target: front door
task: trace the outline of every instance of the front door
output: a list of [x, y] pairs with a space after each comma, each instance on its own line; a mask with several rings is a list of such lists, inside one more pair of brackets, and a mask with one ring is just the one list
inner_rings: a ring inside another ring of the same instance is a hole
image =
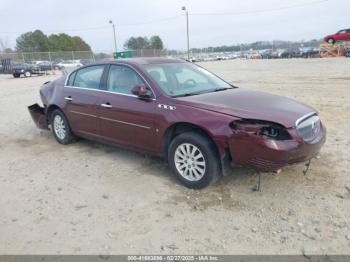
[[100, 115], [99, 113], [101, 135], [107, 140], [115, 143], [129, 146], [152, 152], [156, 151], [155, 139], [156, 131], [154, 127], [154, 113], [156, 112], [157, 106], [154, 99], [142, 100], [132, 94], [132, 88], [139, 84], [146, 84], [139, 74], [130, 67], [122, 65], [111, 65], [110, 67], [106, 85], [106, 92], [102, 92], [99, 99]]

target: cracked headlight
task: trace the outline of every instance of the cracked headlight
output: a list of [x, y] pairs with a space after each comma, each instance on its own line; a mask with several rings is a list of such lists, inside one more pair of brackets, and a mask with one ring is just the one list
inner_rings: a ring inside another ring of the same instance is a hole
[[279, 140], [286, 140], [291, 139], [291, 137], [288, 131], [281, 125], [273, 122], [261, 120], [247, 119], [242, 119], [234, 121], [230, 124], [231, 129], [235, 132], [243, 132], [251, 135], [267, 137], [272, 139]]

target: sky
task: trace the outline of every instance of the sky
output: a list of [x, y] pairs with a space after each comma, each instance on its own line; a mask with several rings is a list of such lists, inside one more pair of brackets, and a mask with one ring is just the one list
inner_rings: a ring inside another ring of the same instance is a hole
[[204, 47], [248, 43], [263, 40], [290, 40], [294, 41], [318, 39], [344, 28], [350, 28], [350, 0], [246, 0], [242, 1], [234, 0], [116, 0], [38, 0], [34, 1], [16, 0], [0, 0], [0, 38], [6, 41], [13, 49], [17, 37], [22, 33], [39, 29], [47, 34], [58, 33], [67, 33], [71, 35], [79, 35], [89, 44], [95, 52], [112, 52], [114, 48], [113, 32], [108, 20], [113, 20], [116, 27], [118, 50], [122, 49], [125, 42], [130, 36], [146, 36], [159, 35], [163, 40], [166, 49], [186, 50], [186, 22], [185, 13], [180, 8], [185, 5], [189, 13], [190, 47]]

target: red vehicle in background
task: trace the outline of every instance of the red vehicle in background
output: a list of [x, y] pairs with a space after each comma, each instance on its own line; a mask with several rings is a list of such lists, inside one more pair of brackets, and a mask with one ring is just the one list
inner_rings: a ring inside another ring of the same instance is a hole
[[324, 38], [325, 41], [331, 44], [333, 44], [338, 41], [350, 41], [350, 29], [344, 29], [339, 31], [335, 34], [329, 35]]

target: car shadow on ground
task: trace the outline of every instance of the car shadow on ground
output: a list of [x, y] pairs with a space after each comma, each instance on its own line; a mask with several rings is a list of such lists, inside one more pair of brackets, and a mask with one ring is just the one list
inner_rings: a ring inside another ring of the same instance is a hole
[[[115, 163], [122, 166], [125, 171], [128, 175], [145, 176], [149, 175], [157, 177], [164, 185], [177, 191], [181, 195], [187, 195], [192, 190], [185, 187], [176, 179], [166, 161], [159, 157], [145, 153], [139, 152], [120, 146], [111, 145], [85, 139], [79, 138], [76, 142], [67, 146], [60, 145], [60, 150], [73, 150], [68, 154], [79, 154], [89, 161], [96, 161], [99, 165], [101, 160], [106, 162], [101, 165], [106, 164], [112, 165]], [[229, 176], [223, 176], [215, 183], [201, 190], [195, 190], [204, 193], [216, 193], [219, 195], [225, 195], [228, 191], [233, 191], [237, 193], [244, 193], [253, 192], [257, 186], [258, 180], [258, 173], [252, 169], [237, 166], [232, 168]], [[302, 167], [297, 166], [287, 167], [282, 171], [288, 175], [282, 176], [271, 173], [261, 173], [261, 181], [262, 191], [273, 191], [276, 186], [283, 181], [286, 183], [293, 183], [293, 179], [302, 174]], [[38, 144], [48, 144], [48, 150], [52, 150], [52, 146], [57, 147], [56, 142], [51, 133], [46, 131], [40, 131], [40, 138], [46, 141], [31, 143], [31, 141], [25, 143], [35, 147]], [[17, 140], [16, 143], [23, 147], [23, 142]], [[111, 168], [106, 166], [106, 169]]]
[[[160, 179], [164, 179], [167, 184], [176, 183], [177, 185], [181, 185], [180, 183], [173, 174], [171, 169], [165, 160], [160, 157], [154, 156], [146, 153], [134, 151], [134, 150], [126, 148], [122, 146], [115, 146], [98, 142], [82, 139], [80, 139], [76, 142], [83, 146], [82, 151], [93, 155], [110, 157], [121, 160], [130, 161], [132, 158], [132, 162], [135, 163], [135, 168], [139, 173], [148, 175], [148, 174], [159, 177]], [[219, 180], [216, 183], [208, 187], [227, 185], [227, 184], [234, 185], [238, 185], [243, 184], [251, 188], [255, 187], [257, 182], [258, 174], [255, 170], [243, 167], [232, 167], [231, 172], [228, 176], [221, 176]]]

